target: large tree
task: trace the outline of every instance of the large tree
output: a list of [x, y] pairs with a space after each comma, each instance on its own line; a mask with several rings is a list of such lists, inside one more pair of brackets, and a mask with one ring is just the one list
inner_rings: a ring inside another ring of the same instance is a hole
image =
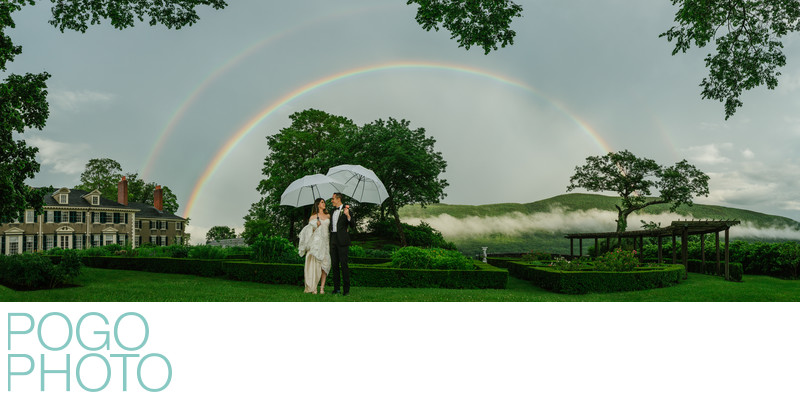
[[207, 232], [206, 237], [207, 242], [224, 240], [225, 239], [231, 239], [236, 238], [235, 229], [225, 226], [214, 226]]
[[784, 36], [800, 29], [800, 2], [793, 0], [671, 0], [680, 7], [675, 16], [676, 25], [660, 35], [676, 43], [672, 53], [685, 52], [694, 45], [702, 48], [713, 41], [716, 45], [716, 52], [708, 54], [704, 60], [710, 74], [700, 82], [702, 98], [724, 101], [725, 119], [729, 119], [742, 104], [740, 97], [743, 91], [764, 85], [771, 90], [777, 86], [780, 73], [777, 69], [785, 65], [786, 57], [782, 52], [783, 44], [780, 39]]
[[416, 20], [427, 32], [434, 28], [437, 32], [441, 26], [451, 32], [451, 39], [457, 39], [459, 46], [468, 50], [473, 45], [481, 46], [486, 54], [500, 46], [513, 45], [513, 40], [516, 32], [509, 28], [513, 17], [521, 17], [522, 7], [511, 0], [408, 0], [407, 4], [419, 4], [416, 16]]
[[[98, 188], [102, 197], [112, 201], [118, 201], [118, 184], [123, 176], [121, 165], [113, 159], [103, 158], [101, 159], [90, 159], [81, 175], [80, 182], [76, 189], [91, 191]], [[138, 173], [127, 173], [126, 177], [128, 184], [128, 201], [154, 205], [154, 194], [156, 183], [152, 182], [147, 183], [138, 177]], [[168, 186], [162, 184], [162, 203], [164, 212], [174, 213], [180, 208], [177, 197]]]
[[440, 152], [435, 151], [434, 146], [436, 142], [434, 138], [426, 136], [424, 128], [410, 129], [410, 121], [390, 118], [385, 121], [381, 119], [364, 125], [352, 143], [353, 157], [361, 165], [374, 171], [386, 187], [389, 197], [383, 205], [394, 219], [403, 246], [407, 244], [398, 212], [401, 207], [410, 204], [424, 205], [438, 202], [445, 197], [444, 189], [449, 183], [439, 175], [445, 172], [447, 164]]
[[[287, 237], [291, 240], [295, 240], [295, 225], [308, 217], [310, 209], [299, 208], [295, 209], [279, 205], [281, 195], [291, 182], [308, 174], [325, 174], [328, 168], [348, 160], [347, 154], [334, 150], [333, 144], [341, 142], [344, 137], [353, 135], [358, 128], [350, 119], [313, 109], [309, 109], [290, 115], [291, 124], [274, 135], [267, 136], [268, 154], [265, 159], [262, 171], [264, 176], [257, 188], [264, 198], [252, 206], [249, 214], [245, 219], [245, 228], [265, 228], [264, 224], [256, 224], [247, 222], [266, 218], [273, 228], [284, 230], [288, 233]], [[252, 237], [251, 232], [246, 232], [245, 237]]]
[[[15, 140], [13, 134], [24, 134], [30, 128], [43, 129], [50, 113], [47, 101], [46, 81], [50, 76], [46, 71], [36, 74], [28, 73], [24, 75], [10, 74], [0, 82], [0, 168], [3, 172], [0, 176], [0, 223], [16, 218], [28, 207], [40, 211], [43, 204], [44, 191], [30, 188], [25, 183], [25, 179], [32, 179], [41, 167], [34, 157], [39, 149], [27, 145], [24, 140]], [[89, 25], [99, 24], [103, 20], [108, 20], [114, 28], [122, 29], [133, 26], [136, 19], [143, 22], [146, 17], [150, 25], [162, 24], [168, 27], [177, 29], [195, 23], [199, 18], [195, 7], [210, 6], [217, 10], [227, 5], [223, 0], [122, 0], [106, 1], [84, 0], [51, 0], [53, 4], [50, 24], [63, 31], [68, 29], [85, 32]], [[36, 4], [34, 0], [0, 0], [0, 71], [5, 71], [7, 63], [12, 62], [16, 56], [22, 54], [22, 47], [14, 44], [5, 29], [16, 27], [11, 15], [25, 6]]]
[[[128, 191], [129, 201], [143, 203], [150, 205], [154, 205], [154, 192], [157, 185], [155, 182], [145, 183], [143, 179], [138, 178], [138, 173], [127, 173], [128, 187]], [[162, 199], [163, 211], [173, 214], [177, 212], [179, 205], [177, 197], [167, 185], [161, 185], [162, 189]]]
[[[624, 232], [627, 227], [627, 218], [632, 213], [654, 204], [671, 204], [670, 211], [675, 211], [681, 204], [692, 205], [694, 197], [708, 195], [708, 176], [689, 163], [683, 160], [670, 167], [664, 167], [650, 159], [638, 157], [626, 150], [618, 152], [611, 152], [603, 156], [588, 156], [584, 165], [575, 168], [575, 174], [571, 177], [567, 192], [580, 187], [595, 192], [616, 192], [621, 198], [620, 204], [615, 205], [618, 211], [616, 232]], [[652, 196], [654, 190], [658, 192], [656, 197]]]
[[85, 168], [80, 177], [80, 184], [75, 188], [89, 192], [96, 189], [100, 191], [102, 197], [116, 202], [117, 198], [118, 183], [121, 179], [122, 175], [122, 167], [117, 161], [107, 158], [100, 158], [98, 159], [90, 159], [85, 166]]

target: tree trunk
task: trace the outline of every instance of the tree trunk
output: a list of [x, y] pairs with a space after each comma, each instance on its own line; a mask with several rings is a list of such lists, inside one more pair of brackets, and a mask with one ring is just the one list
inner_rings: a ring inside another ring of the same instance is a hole
[[618, 233], [625, 232], [627, 228], [627, 219], [632, 211], [627, 209], [622, 209], [617, 205], [618, 212], [617, 225], [616, 232]]
[[394, 217], [397, 230], [400, 238], [401, 246], [406, 248], [407, 243], [400, 219], [399, 214], [393, 202], [389, 206], [390, 211]]

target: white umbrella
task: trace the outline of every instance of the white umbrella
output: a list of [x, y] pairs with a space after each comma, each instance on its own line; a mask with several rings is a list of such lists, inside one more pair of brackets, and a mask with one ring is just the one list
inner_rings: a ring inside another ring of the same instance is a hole
[[281, 196], [280, 205], [285, 205], [297, 207], [313, 204], [317, 198], [329, 199], [335, 192], [342, 192], [344, 185], [322, 174], [314, 174], [305, 176], [291, 183]]
[[369, 203], [380, 204], [389, 197], [388, 193], [384, 185], [373, 171], [358, 165], [339, 165], [328, 170], [327, 176], [336, 180], [344, 185], [344, 189], [340, 192], [348, 196], [361, 203]]

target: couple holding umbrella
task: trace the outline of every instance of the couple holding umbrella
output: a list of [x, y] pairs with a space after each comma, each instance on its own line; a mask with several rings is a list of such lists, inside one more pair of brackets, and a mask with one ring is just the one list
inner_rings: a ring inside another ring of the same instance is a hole
[[[349, 295], [350, 279], [348, 260], [350, 241], [349, 229], [355, 227], [355, 220], [349, 206], [342, 203], [344, 195], [360, 203], [371, 203], [380, 204], [389, 196], [384, 185], [373, 171], [358, 165], [341, 165], [329, 169], [327, 175], [318, 174], [305, 176], [291, 183], [281, 196], [281, 205], [299, 207], [313, 204], [312, 213], [307, 223], [300, 233], [299, 252], [300, 256], [305, 256], [304, 277], [306, 293], [317, 293], [317, 287], [320, 282], [319, 293], [323, 294], [327, 275], [330, 273], [334, 282], [334, 294]], [[334, 209], [329, 213], [324, 200], [330, 198]]]

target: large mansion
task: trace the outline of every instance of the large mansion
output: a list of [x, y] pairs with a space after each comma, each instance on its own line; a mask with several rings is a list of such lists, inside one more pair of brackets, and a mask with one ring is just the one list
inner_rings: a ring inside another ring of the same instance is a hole
[[62, 188], [47, 196], [41, 214], [35, 214], [34, 210], [26, 210], [22, 220], [0, 225], [0, 254], [16, 254], [24, 252], [43, 251], [56, 247], [74, 249], [82, 249], [115, 243], [122, 245], [130, 244], [134, 248], [146, 243], [162, 246], [183, 243], [186, 219], [163, 211], [163, 193], [161, 187], [157, 186], [154, 192], [154, 206], [143, 203], [128, 202], [128, 184], [125, 176], [118, 184], [118, 196], [117, 203], [103, 198], [98, 190], [88, 192], [75, 189]]

